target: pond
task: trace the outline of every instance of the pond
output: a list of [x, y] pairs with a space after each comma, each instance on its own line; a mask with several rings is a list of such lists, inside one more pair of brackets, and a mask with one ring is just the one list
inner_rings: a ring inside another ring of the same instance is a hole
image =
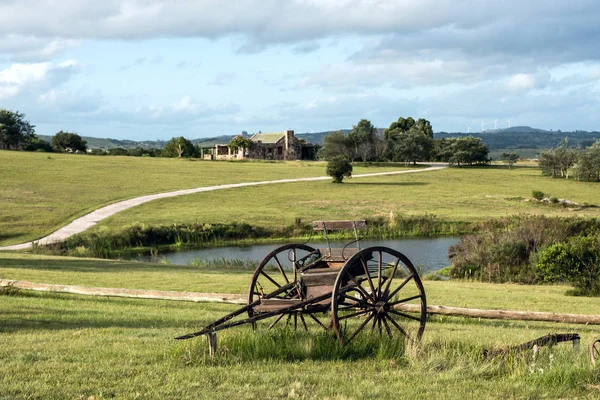
[[[372, 246], [386, 246], [399, 251], [407, 256], [415, 266], [420, 266], [423, 271], [435, 271], [450, 265], [448, 257], [448, 248], [459, 241], [460, 237], [445, 237], [441, 238], [421, 238], [378, 240], [361, 240], [361, 248]], [[230, 246], [211, 248], [207, 248], [160, 254], [160, 258], [171, 264], [180, 265], [186, 265], [195, 259], [211, 260], [224, 258], [229, 259], [251, 260], [259, 262], [270, 252], [283, 244], [282, 243], [242, 246]], [[327, 248], [326, 241], [312, 241], [307, 244], [314, 248]], [[348, 241], [331, 241], [333, 247], [343, 247]], [[140, 261], [150, 261], [150, 256], [143, 256], [135, 258]]]

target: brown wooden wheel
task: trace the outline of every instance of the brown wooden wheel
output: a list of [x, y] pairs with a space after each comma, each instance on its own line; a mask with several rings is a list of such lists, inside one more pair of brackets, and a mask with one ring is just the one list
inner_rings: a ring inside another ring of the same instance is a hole
[[[299, 274], [297, 270], [303, 266], [301, 264], [310, 254], [315, 252], [315, 249], [307, 245], [301, 244], [287, 244], [274, 250], [263, 259], [254, 271], [250, 284], [248, 294], [248, 304], [265, 297], [275, 299], [289, 300], [294, 299], [302, 299], [301, 289], [299, 282]], [[268, 329], [281, 325], [289, 326], [299, 329], [306, 327], [307, 317], [295, 311], [295, 313], [279, 314], [271, 318], [265, 319]], [[272, 298], [269, 294], [277, 291], [284, 285], [295, 282], [297, 283], [290, 288], [283, 291]], [[248, 313], [249, 317], [253, 317], [256, 311], [249, 308]], [[252, 327], [256, 329], [256, 322]]]
[[381, 336], [399, 337], [420, 339], [425, 327], [427, 314], [426, 295], [418, 273], [408, 258], [399, 252], [390, 248], [376, 246], [359, 251], [344, 264], [337, 278], [333, 289], [331, 310], [333, 327], [339, 340], [342, 344], [349, 342], [360, 333], [364, 331], [376, 332]]
[[600, 340], [596, 340], [591, 344], [590, 349], [590, 355], [592, 363], [593, 364], [595, 365], [597, 360], [600, 361]]

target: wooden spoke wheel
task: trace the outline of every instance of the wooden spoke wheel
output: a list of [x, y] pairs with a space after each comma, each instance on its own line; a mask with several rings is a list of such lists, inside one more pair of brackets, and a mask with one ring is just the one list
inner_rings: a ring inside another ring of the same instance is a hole
[[398, 251], [385, 247], [376, 246], [359, 251], [344, 264], [337, 278], [333, 289], [331, 310], [333, 327], [340, 342], [344, 344], [349, 342], [362, 332], [374, 332], [382, 336], [399, 337], [420, 339], [425, 328], [427, 312], [425, 292], [418, 273], [409, 259]]
[[591, 344], [590, 349], [590, 355], [592, 363], [595, 364], [598, 360], [600, 363], [600, 340], [596, 340]]
[[[302, 244], [287, 244], [274, 250], [265, 257], [257, 267], [252, 277], [248, 294], [248, 305], [260, 299], [285, 302], [302, 300], [302, 289], [299, 284], [300, 280], [298, 271], [315, 251], [312, 247]], [[297, 312], [279, 314], [271, 318], [264, 320], [266, 325], [270, 329], [276, 326], [290, 326], [296, 329], [305, 328], [310, 317]], [[260, 311], [249, 309], [247, 314], [251, 317]], [[281, 288], [292, 283], [291, 287], [282, 291]], [[256, 329], [256, 322], [252, 325]]]

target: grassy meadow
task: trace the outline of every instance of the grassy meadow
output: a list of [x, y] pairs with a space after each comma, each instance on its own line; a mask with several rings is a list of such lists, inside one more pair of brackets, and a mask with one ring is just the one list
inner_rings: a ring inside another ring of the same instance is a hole
[[[410, 399], [438, 397], [450, 398], [594, 398], [599, 394], [591, 385], [600, 385], [600, 368], [590, 366], [587, 344], [600, 335], [600, 327], [546, 323], [480, 320], [446, 317], [431, 317], [420, 345], [377, 339], [365, 334], [348, 348], [340, 348], [331, 336], [316, 330], [308, 333], [283, 329], [253, 333], [247, 326], [219, 333], [219, 352], [214, 360], [209, 359], [203, 337], [177, 343], [172, 337], [192, 331], [236, 308], [232, 305], [109, 298], [5, 290], [1, 292], [0, 333], [0, 398], [268, 398], [308, 398], [355, 399], [400, 397]], [[3, 253], [0, 257], [0, 277], [56, 283], [155, 289], [245, 292], [250, 271], [215, 271], [165, 265]], [[480, 283], [424, 281], [429, 303], [473, 307], [585, 313], [596, 313], [600, 305], [600, 299], [565, 297], [565, 286], [539, 286], [497, 285]], [[582, 336], [581, 347], [575, 350], [569, 343], [542, 349], [536, 357], [530, 352], [492, 359], [483, 359], [481, 352], [527, 341], [551, 332], [574, 332]]]
[[[142, 195], [182, 189], [231, 183], [321, 176], [325, 174], [325, 164], [320, 162], [212, 162], [182, 159], [132, 157], [107, 157], [64, 154], [6, 151], [0, 151], [0, 169], [2, 177], [0, 188], [0, 245], [8, 245], [40, 238], [74, 219], [105, 205], [118, 201]], [[378, 172], [402, 169], [398, 166], [371, 168], [357, 166], [354, 173]]]
[[95, 229], [112, 229], [135, 223], [152, 224], [242, 222], [260, 226], [278, 226], [291, 224], [296, 217], [309, 221], [315, 219], [351, 219], [380, 216], [387, 217], [393, 212], [398, 215], [411, 216], [431, 214], [448, 221], [479, 221], [490, 218], [518, 214], [542, 214], [556, 216], [600, 216], [600, 208], [571, 209], [529, 201], [533, 190], [540, 190], [552, 196], [577, 202], [600, 205], [600, 185], [594, 183], [553, 179], [541, 175], [539, 169], [530, 167], [514, 167], [510, 170], [504, 166], [474, 168], [451, 168], [420, 173], [344, 180], [340, 186], [327, 181], [295, 183], [239, 188], [159, 200], [136, 207], [113, 216], [101, 222]]

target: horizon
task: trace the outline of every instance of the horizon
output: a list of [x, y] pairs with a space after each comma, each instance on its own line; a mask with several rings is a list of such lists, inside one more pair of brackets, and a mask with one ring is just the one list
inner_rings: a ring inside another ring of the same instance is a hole
[[383, 129], [401, 116], [428, 119], [436, 132], [478, 132], [485, 128], [531, 125], [549, 131], [599, 131], [600, 81], [600, 29], [595, 22], [600, 16], [600, 5], [590, 0], [551, 4], [538, 0], [525, 3], [511, 0], [498, 4], [473, 5], [470, 1], [443, 1], [432, 4], [426, 1], [374, 1], [346, 0], [321, 2], [240, 0], [234, 10], [225, 10], [217, 0], [178, 2], [161, 0], [109, 2], [25, 0], [0, 4], [0, 107], [23, 112], [41, 135], [53, 135], [60, 129], [88, 137], [141, 141], [167, 140], [176, 135], [200, 139], [242, 132], [278, 131], [291, 127], [299, 133], [349, 129], [364, 117]]

